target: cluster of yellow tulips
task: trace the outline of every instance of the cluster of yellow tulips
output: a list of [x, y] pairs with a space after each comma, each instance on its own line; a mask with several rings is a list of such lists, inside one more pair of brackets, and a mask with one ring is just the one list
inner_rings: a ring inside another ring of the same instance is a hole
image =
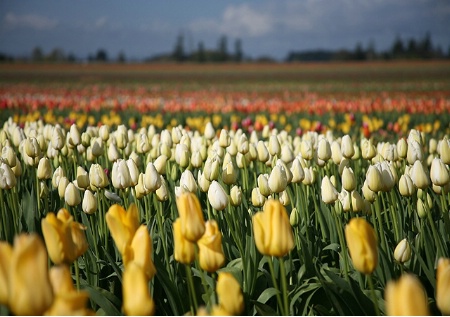
[[450, 314], [450, 142], [446, 135], [436, 140], [414, 129], [396, 143], [380, 142], [357, 135], [335, 136], [331, 130], [324, 133], [310, 132], [294, 136], [265, 125], [261, 131], [218, 130], [208, 121], [202, 133], [177, 126], [161, 130], [152, 125], [135, 131], [124, 126], [88, 126], [83, 132], [74, 124], [67, 130], [59, 125], [45, 124], [41, 121], [27, 122], [23, 128], [10, 119], [0, 131], [1, 162], [0, 167], [0, 286], [0, 312], [19, 314], [125, 314], [129, 315], [232, 314], [336, 314]]

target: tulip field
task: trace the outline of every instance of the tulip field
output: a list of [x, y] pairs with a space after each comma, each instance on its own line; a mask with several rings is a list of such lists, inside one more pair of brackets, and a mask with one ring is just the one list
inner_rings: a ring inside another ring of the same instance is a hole
[[138, 65], [78, 64], [0, 64], [0, 315], [449, 315], [450, 308], [450, 62], [446, 61], [360, 63], [203, 65], [147, 64]]

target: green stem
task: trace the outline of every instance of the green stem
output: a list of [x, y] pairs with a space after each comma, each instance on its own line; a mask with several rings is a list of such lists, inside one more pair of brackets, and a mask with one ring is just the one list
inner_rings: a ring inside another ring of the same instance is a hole
[[162, 213], [161, 202], [158, 202], [157, 205], [157, 216], [156, 216], [159, 229], [159, 232], [158, 232], [163, 248], [166, 267], [167, 273], [168, 271], [169, 276], [172, 281], [174, 280], [173, 272], [172, 272], [169, 260], [169, 258], [166, 241], [166, 237], [165, 232], [163, 226], [163, 218]]
[[284, 313], [285, 315], [289, 315], [289, 303], [287, 287], [286, 278], [286, 272], [284, 260], [282, 257], [279, 257], [280, 265], [281, 283], [282, 287], [283, 301]]
[[436, 229], [435, 224], [432, 218], [431, 211], [429, 210], [427, 210], [427, 218], [431, 227], [432, 233], [436, 243], [438, 251], [438, 258], [445, 256], [446, 256], [446, 254], [443, 249], [442, 242]]
[[342, 223], [340, 217], [336, 212], [334, 206], [331, 206], [331, 207], [335, 221], [336, 226], [338, 233], [339, 239], [341, 246], [341, 251], [342, 257], [344, 261], [344, 275], [347, 281], [349, 282], [349, 275], [348, 277], [349, 268], [348, 261], [347, 250], [344, 238]]
[[[1, 240], [5, 240], [11, 242], [12, 242], [12, 238], [13, 237], [9, 237], [9, 228], [7, 224], [6, 213], [6, 208], [1, 208], [0, 212], [1, 212], [2, 221], [3, 227], [3, 234], [0, 234], [0, 236]], [[1, 189], [0, 190], [0, 204], [1, 206], [5, 206], [3, 192], [5, 190]], [[14, 218], [13, 221], [15, 222]]]
[[77, 258], [74, 262], [75, 274], [76, 284], [77, 290], [80, 290], [80, 286], [79, 273], [79, 269], [78, 260]]
[[196, 312], [197, 312], [198, 306], [195, 289], [191, 270], [190, 265], [186, 264], [185, 263], [185, 267], [188, 284], [188, 289], [191, 301], [190, 304], [191, 312], [192, 316], [195, 316]]
[[374, 283], [373, 285], [372, 275], [370, 274], [366, 276], [368, 277], [367, 278], [371, 293], [371, 295], [375, 311], [375, 314], [378, 316], [380, 316], [380, 311], [377, 302], [377, 298], [375, 292]]
[[281, 298], [279, 288], [277, 283], [275, 274], [274, 270], [273, 261], [271, 256], [267, 256], [268, 260], [269, 267], [271, 275], [273, 285], [276, 290], [276, 295], [279, 309], [280, 309], [283, 315], [287, 315], [287, 314], [284, 310], [283, 302]]

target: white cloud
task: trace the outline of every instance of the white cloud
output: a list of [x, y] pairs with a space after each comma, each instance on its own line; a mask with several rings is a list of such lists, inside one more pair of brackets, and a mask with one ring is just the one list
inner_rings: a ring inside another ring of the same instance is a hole
[[47, 17], [36, 14], [31, 14], [17, 15], [13, 13], [7, 13], [4, 18], [4, 23], [6, 27], [14, 28], [21, 27], [29, 28], [39, 30], [45, 30], [54, 28], [58, 25], [58, 21], [54, 19], [47, 18]]

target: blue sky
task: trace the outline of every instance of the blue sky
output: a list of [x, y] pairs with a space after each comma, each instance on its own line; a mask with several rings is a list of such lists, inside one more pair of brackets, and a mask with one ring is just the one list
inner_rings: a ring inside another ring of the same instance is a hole
[[430, 32], [433, 45], [440, 45], [446, 54], [450, 46], [450, 1], [444, 0], [293, 0], [224, 1], [220, 0], [131, 0], [127, 1], [111, 0], [79, 0], [75, 1], [61, 0], [1, 0], [0, 5], [0, 52], [24, 56], [29, 54], [34, 47], [39, 46], [47, 53], [56, 47], [84, 58], [101, 48], [106, 49], [111, 58], [115, 58], [121, 50], [129, 58], [143, 58], [173, 50], [177, 35], [184, 34], [186, 50], [197, 48], [199, 41], [203, 41], [205, 48], [216, 49], [220, 35], [227, 35], [228, 49], [232, 53], [236, 38], [241, 39], [245, 56], [257, 57], [266, 54], [281, 60], [292, 50], [355, 48], [358, 41], [365, 47], [372, 41], [377, 51], [388, 49], [398, 34], [404, 40], [411, 38], [420, 39]]

